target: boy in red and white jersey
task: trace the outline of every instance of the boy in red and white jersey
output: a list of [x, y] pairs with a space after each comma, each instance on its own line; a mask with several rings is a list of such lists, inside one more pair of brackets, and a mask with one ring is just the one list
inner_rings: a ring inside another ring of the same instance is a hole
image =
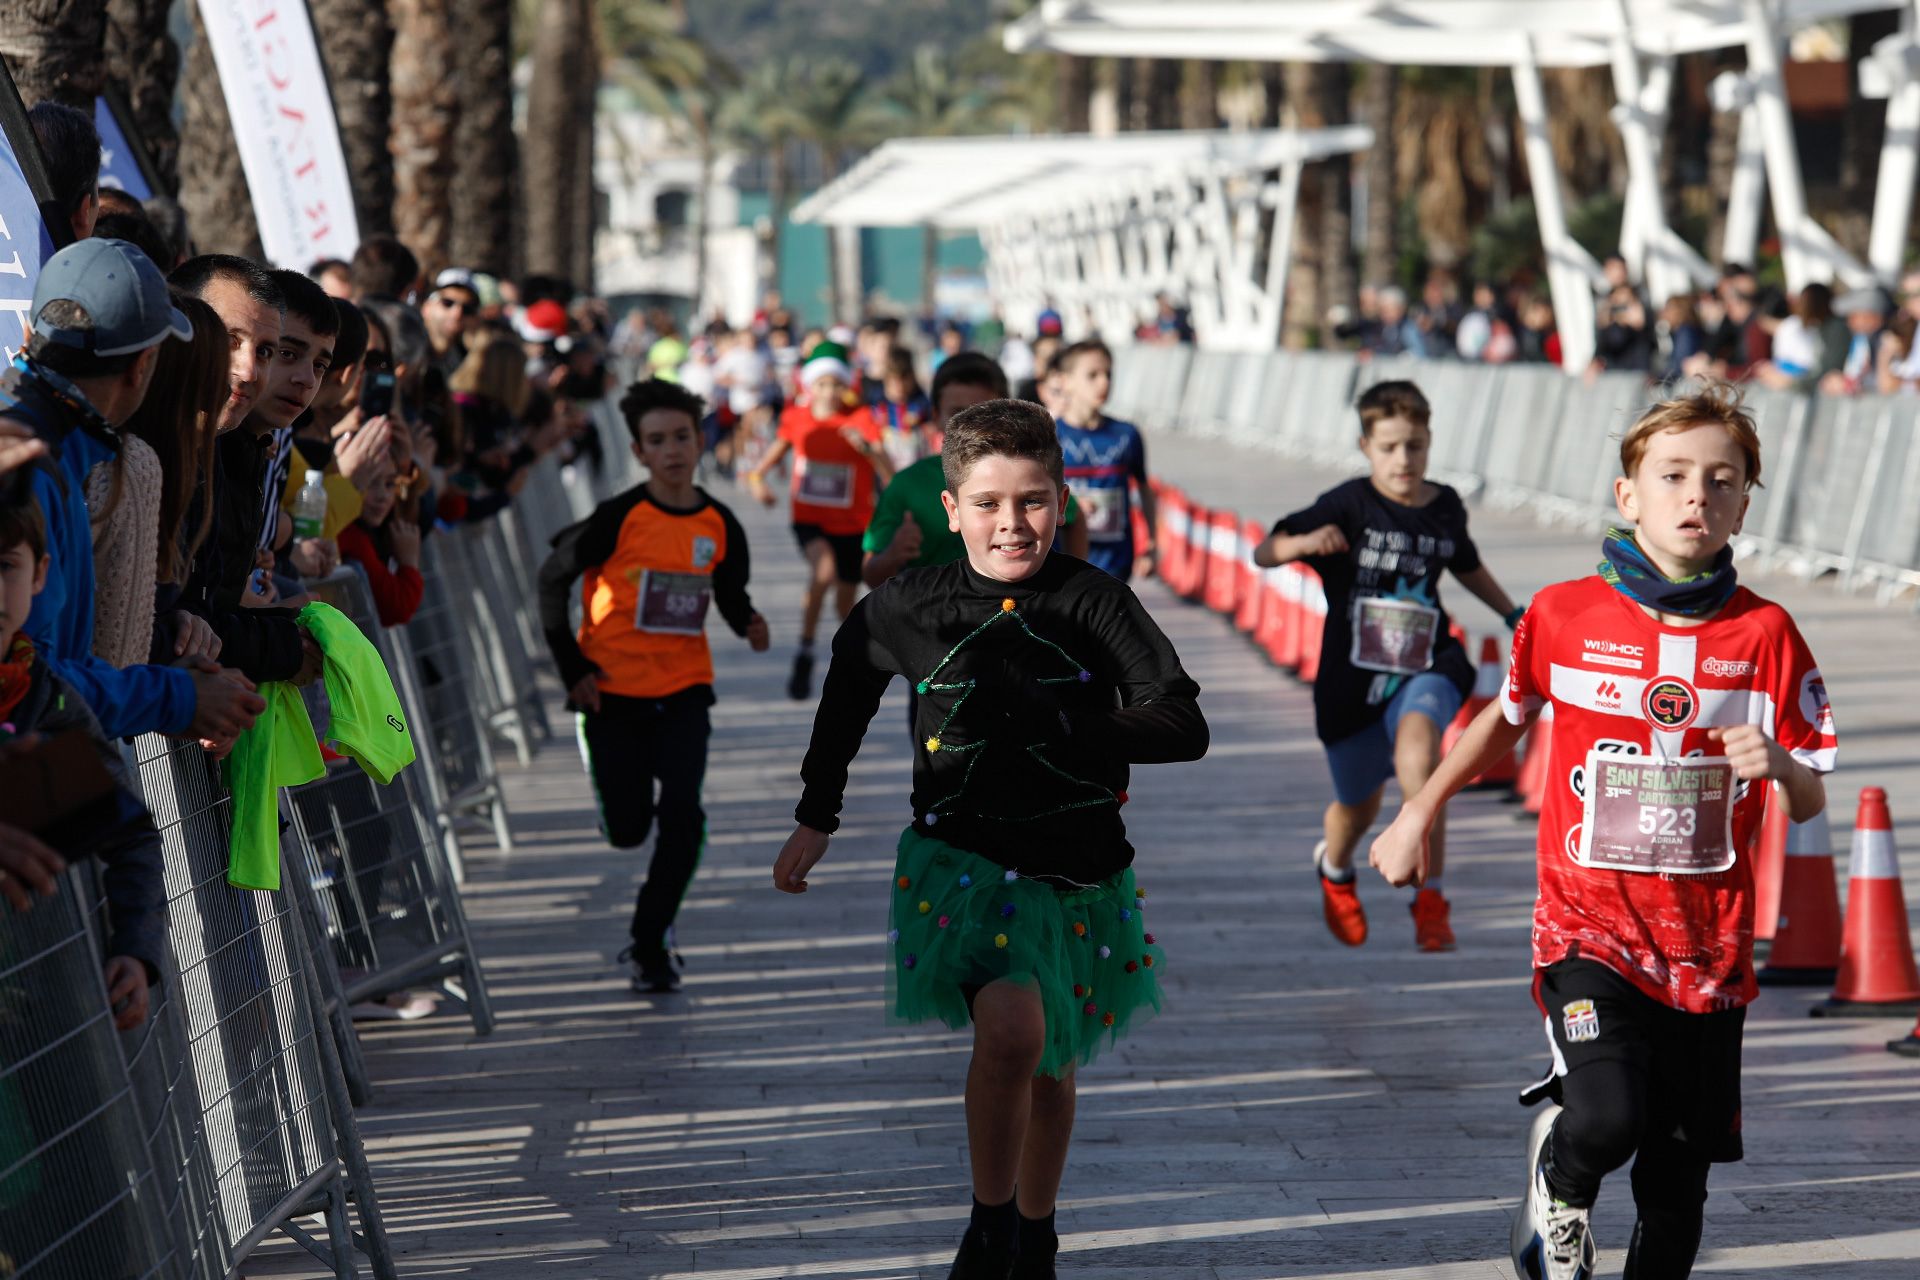
[[1825, 807], [1822, 775], [1834, 768], [1836, 741], [1825, 686], [1809, 649], [1786, 611], [1736, 584], [1730, 547], [1760, 474], [1759, 439], [1735, 392], [1722, 384], [1650, 408], [1624, 437], [1614, 496], [1627, 527], [1608, 531], [1598, 573], [1538, 593], [1516, 631], [1507, 686], [1375, 844], [1370, 860], [1395, 885], [1424, 876], [1427, 832], [1444, 801], [1512, 746], [1548, 702], [1555, 717], [1537, 849], [1539, 885], [1532, 932], [1535, 993], [1552, 1044], [1553, 1078], [1531, 1094], [1559, 1098], [1532, 1125], [1529, 1190], [1513, 1226], [1513, 1258], [1521, 1280], [1587, 1280], [1598, 1256], [1587, 1225], [1602, 1178], [1638, 1153], [1631, 1175], [1638, 1217], [1624, 1272], [1628, 1280], [1687, 1276], [1698, 1249], [1709, 1164], [1741, 1159], [1739, 1080], [1744, 1007], [1754, 998], [1752, 856], [1768, 784], [1792, 821], [1805, 822]]

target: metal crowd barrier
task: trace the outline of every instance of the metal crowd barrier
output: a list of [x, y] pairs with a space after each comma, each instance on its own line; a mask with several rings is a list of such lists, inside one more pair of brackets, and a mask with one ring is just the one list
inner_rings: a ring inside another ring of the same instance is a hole
[[[416, 745], [416, 762], [382, 787], [351, 760], [332, 760], [324, 777], [286, 791], [281, 799], [288, 822], [284, 848], [296, 896], [319, 938], [326, 940], [333, 964], [320, 966], [327, 1007], [357, 1103], [369, 1096], [348, 1011], [349, 1005], [413, 988], [429, 980], [456, 977], [477, 1035], [488, 1035], [494, 1026], [489, 999], [446, 847], [435, 820], [444, 787], [434, 782], [439, 766], [429, 734], [422, 733], [418, 683], [402, 679], [395, 684]], [[373, 642], [389, 671], [405, 671], [412, 662], [403, 632], [382, 627], [368, 583], [357, 568], [346, 567], [309, 587], [312, 594], [341, 610]], [[328, 715], [322, 683], [307, 688], [316, 730], [324, 740]]]
[[[176, 1199], [194, 1209], [179, 1224], [197, 1233], [196, 1260], [219, 1259], [207, 1274], [228, 1274], [273, 1232], [285, 1234], [344, 1278], [355, 1274], [354, 1249], [364, 1252], [378, 1280], [395, 1275], [380, 1212], [333, 1035], [325, 1033], [321, 993], [307, 932], [291, 891], [240, 890], [228, 884], [230, 799], [213, 764], [197, 745], [147, 735], [135, 742], [136, 781], [162, 836], [173, 965], [163, 978], [168, 1006], [177, 1010], [179, 1034], [169, 1028], [170, 1013], [156, 1019], [145, 1051], [133, 1063], [137, 1095], [159, 1100], [147, 1122], [170, 1169], [185, 1170]], [[324, 1219], [326, 1239], [312, 1236], [301, 1220], [317, 1213]]]
[[[1657, 395], [1638, 374], [1606, 373], [1582, 380], [1540, 365], [1483, 366], [1451, 361], [1314, 352], [1235, 353], [1141, 344], [1118, 351], [1110, 411], [1153, 429], [1221, 438], [1314, 463], [1350, 469], [1356, 465], [1353, 401], [1376, 382], [1405, 377], [1420, 383], [1434, 407], [1433, 474], [1468, 495], [1554, 523], [1593, 527], [1616, 519], [1612, 496], [1619, 435]], [[1736, 553], [1806, 578], [1831, 574], [1847, 590], [1873, 589], [1883, 604], [1920, 581], [1920, 397], [1824, 397], [1744, 388], [1761, 437], [1765, 487], [1755, 490]]]

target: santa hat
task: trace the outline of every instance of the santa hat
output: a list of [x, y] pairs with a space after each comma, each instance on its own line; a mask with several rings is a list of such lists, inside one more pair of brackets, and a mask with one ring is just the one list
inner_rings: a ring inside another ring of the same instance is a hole
[[829, 341], [817, 344], [800, 370], [800, 382], [803, 387], [810, 387], [820, 377], [834, 376], [844, 383], [852, 384], [852, 373], [844, 346], [836, 342]]

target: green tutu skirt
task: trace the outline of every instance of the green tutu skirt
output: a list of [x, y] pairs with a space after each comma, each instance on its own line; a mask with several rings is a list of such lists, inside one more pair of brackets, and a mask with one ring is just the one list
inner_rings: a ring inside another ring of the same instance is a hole
[[890, 1012], [894, 1020], [913, 1023], [936, 1019], [957, 1030], [970, 1024], [967, 991], [1004, 978], [1032, 982], [1042, 999], [1047, 1039], [1037, 1074], [1056, 1077], [1088, 1061], [1162, 1006], [1157, 973], [1165, 957], [1144, 925], [1145, 897], [1129, 868], [1091, 887], [1062, 889], [1014, 874], [988, 858], [958, 849], [908, 828], [900, 838], [890, 909]]

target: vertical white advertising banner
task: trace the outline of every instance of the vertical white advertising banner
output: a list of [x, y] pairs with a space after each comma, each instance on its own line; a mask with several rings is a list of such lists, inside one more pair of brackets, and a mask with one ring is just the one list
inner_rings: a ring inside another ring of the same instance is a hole
[[330, 95], [305, 0], [197, 0], [218, 72], [266, 255], [276, 265], [303, 271], [321, 257], [349, 258], [359, 242], [352, 193]]

